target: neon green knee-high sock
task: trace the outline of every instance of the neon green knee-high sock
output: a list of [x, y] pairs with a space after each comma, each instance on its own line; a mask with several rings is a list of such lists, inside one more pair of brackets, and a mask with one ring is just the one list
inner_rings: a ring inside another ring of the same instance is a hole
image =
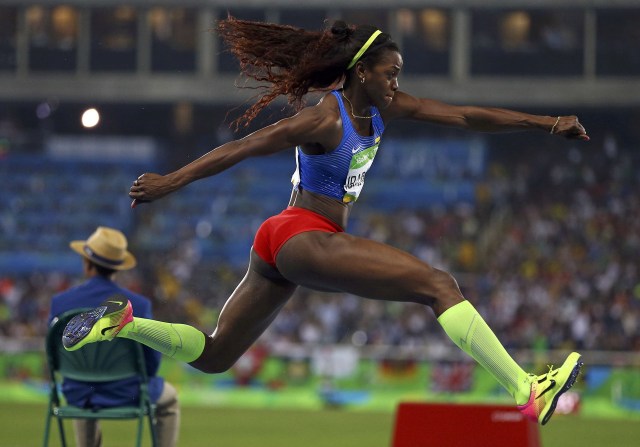
[[136, 341], [162, 353], [163, 354], [181, 361], [189, 363], [195, 360], [202, 354], [205, 344], [205, 334], [190, 325], [168, 323], [164, 322], [136, 317], [134, 317], [133, 321], [129, 323], [118, 333], [117, 337], [126, 338]]
[[439, 316], [438, 321], [452, 341], [481, 365], [514, 397], [518, 405], [526, 403], [530, 396], [530, 377], [512, 358], [483, 319], [470, 302], [464, 301], [446, 310]]

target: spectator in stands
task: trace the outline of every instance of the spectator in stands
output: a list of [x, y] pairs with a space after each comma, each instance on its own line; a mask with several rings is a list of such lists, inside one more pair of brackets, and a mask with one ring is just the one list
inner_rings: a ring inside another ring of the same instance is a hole
[[403, 64], [399, 49], [389, 35], [371, 26], [351, 27], [340, 20], [324, 32], [311, 32], [283, 25], [238, 20], [231, 17], [219, 23], [218, 31], [240, 61], [243, 73], [269, 85], [264, 95], [242, 116], [247, 123], [281, 94], [299, 106], [309, 90], [329, 90], [342, 83], [343, 88], [327, 93], [317, 105], [303, 108], [294, 116], [260, 130], [240, 140], [228, 142], [177, 171], [165, 176], [147, 173], [135, 180], [129, 192], [135, 203], [156, 200], [196, 180], [222, 172], [248, 157], [269, 155], [296, 146], [298, 166], [293, 178], [294, 188], [288, 209], [264, 222], [255, 236], [248, 273], [226, 303], [211, 337], [190, 326], [130, 317], [130, 304], [119, 306], [108, 303], [69, 322], [63, 338], [66, 347], [74, 350], [87, 343], [111, 339], [116, 335], [137, 340], [206, 372], [222, 372], [231, 367], [269, 325], [299, 286], [324, 291], [341, 291], [373, 299], [415, 302], [431, 307], [448, 336], [494, 376], [514, 398], [524, 415], [545, 424], [554, 412], [559, 397], [573, 385], [581, 365], [579, 353], [571, 353], [561, 367], [539, 376], [527, 374], [511, 357], [474, 307], [464, 298], [454, 277], [400, 250], [378, 242], [345, 234], [351, 207], [360, 194], [366, 174], [373, 161], [385, 126], [394, 120], [409, 119], [479, 131], [508, 131], [538, 129], [565, 137], [585, 140], [589, 138], [575, 116], [537, 116], [504, 109], [454, 106], [427, 99], [419, 99], [399, 90], [398, 77]]
[[[127, 238], [118, 230], [101, 226], [85, 241], [77, 240], [70, 243], [71, 248], [82, 256], [83, 271], [87, 280], [81, 284], [54, 296], [50, 308], [49, 323], [58, 315], [73, 309], [97, 306], [105, 300], [115, 295], [127, 297], [134, 306], [136, 316], [152, 319], [152, 307], [149, 299], [118, 286], [114, 281], [117, 272], [134, 268], [137, 260], [127, 249]], [[179, 429], [180, 411], [176, 389], [157, 374], [161, 358], [160, 352], [145, 347], [144, 351], [150, 382], [149, 390], [152, 401], [156, 404], [157, 423], [156, 428], [159, 445], [169, 447], [176, 444]], [[138, 399], [136, 379], [127, 379], [104, 383], [89, 383], [65, 378], [62, 390], [69, 404], [81, 407], [111, 407], [127, 405]], [[99, 446], [103, 444], [98, 420], [74, 420], [74, 426], [77, 446]]]

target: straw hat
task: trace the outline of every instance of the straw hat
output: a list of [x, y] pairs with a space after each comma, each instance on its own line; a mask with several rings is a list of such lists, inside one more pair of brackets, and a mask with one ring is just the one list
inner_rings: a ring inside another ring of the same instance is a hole
[[136, 259], [127, 249], [127, 240], [123, 233], [115, 229], [101, 226], [85, 241], [78, 240], [70, 242], [70, 247], [80, 255], [99, 265], [115, 270], [127, 270], [136, 266]]

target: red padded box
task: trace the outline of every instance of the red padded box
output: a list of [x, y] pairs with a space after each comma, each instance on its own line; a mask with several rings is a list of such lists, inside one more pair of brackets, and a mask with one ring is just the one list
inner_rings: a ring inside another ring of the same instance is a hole
[[400, 403], [397, 409], [392, 443], [392, 447], [535, 447], [541, 447], [538, 424], [522, 416], [515, 406], [501, 405], [440, 404], [436, 403]]

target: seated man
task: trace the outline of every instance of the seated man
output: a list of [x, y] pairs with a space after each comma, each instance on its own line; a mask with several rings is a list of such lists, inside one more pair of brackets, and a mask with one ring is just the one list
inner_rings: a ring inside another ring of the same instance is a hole
[[[83, 270], [86, 281], [54, 296], [52, 300], [49, 318], [49, 324], [57, 316], [71, 309], [96, 307], [105, 300], [114, 295], [124, 296], [133, 304], [135, 317], [153, 318], [150, 299], [117, 285], [114, 281], [116, 272], [133, 268], [136, 264], [135, 258], [127, 249], [127, 239], [120, 231], [106, 227], [99, 227], [86, 241], [74, 241], [70, 243], [71, 248], [82, 256]], [[143, 346], [147, 369], [150, 381], [149, 388], [150, 397], [156, 405], [156, 429], [158, 446], [174, 446], [177, 441], [180, 413], [176, 390], [173, 386], [156, 375], [160, 364], [161, 356], [159, 352]], [[85, 408], [98, 407], [112, 407], [130, 405], [138, 401], [138, 384], [134, 378], [102, 383], [90, 383], [64, 378], [62, 391], [69, 404]], [[93, 447], [102, 445], [101, 431], [97, 420], [73, 420], [77, 446]]]

